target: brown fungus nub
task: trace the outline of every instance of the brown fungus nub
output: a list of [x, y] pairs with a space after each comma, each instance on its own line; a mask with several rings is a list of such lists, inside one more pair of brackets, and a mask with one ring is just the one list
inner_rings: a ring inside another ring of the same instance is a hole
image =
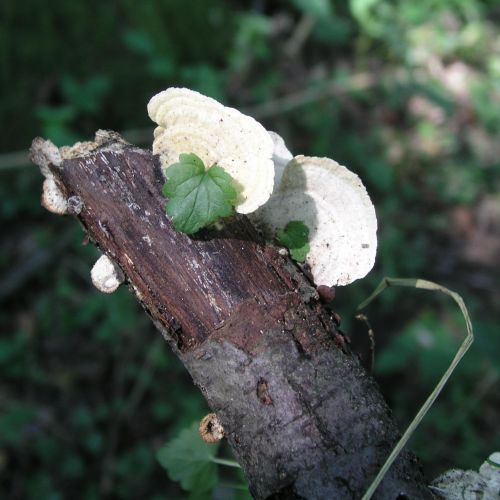
[[224, 429], [220, 421], [215, 413], [210, 413], [203, 418], [200, 423], [199, 428], [199, 432], [201, 437], [205, 442], [210, 443], [215, 443], [220, 441], [224, 436]]
[[321, 301], [326, 304], [330, 304], [334, 301], [336, 294], [335, 287], [331, 287], [324, 285], [319, 285], [316, 290], [318, 294]]

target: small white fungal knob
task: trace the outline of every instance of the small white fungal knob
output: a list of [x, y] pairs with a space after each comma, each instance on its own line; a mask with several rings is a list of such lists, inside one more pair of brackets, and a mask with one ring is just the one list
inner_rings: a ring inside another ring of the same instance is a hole
[[59, 148], [53, 144], [50, 140], [46, 140], [40, 137], [38, 137], [33, 140], [30, 150], [30, 155], [32, 160], [40, 169], [43, 176], [47, 178], [52, 177], [52, 173], [49, 168], [49, 165], [52, 164], [56, 166], [60, 166], [62, 162], [62, 159]]
[[91, 271], [91, 278], [94, 285], [98, 290], [104, 293], [111, 293], [115, 291], [124, 280], [124, 275], [120, 268], [106, 255], [102, 255], [95, 263]]

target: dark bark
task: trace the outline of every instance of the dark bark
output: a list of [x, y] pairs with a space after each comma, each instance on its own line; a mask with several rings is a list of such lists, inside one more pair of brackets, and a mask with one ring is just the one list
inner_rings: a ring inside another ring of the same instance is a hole
[[[65, 160], [60, 167], [51, 166], [57, 182], [66, 197], [78, 197], [82, 204], [78, 217], [93, 242], [119, 265], [138, 299], [186, 367], [224, 426], [228, 440], [249, 481], [251, 492], [257, 498], [351, 499], [361, 497], [399, 437], [397, 429], [374, 381], [363, 369], [355, 356], [339, 347], [335, 322], [317, 300], [315, 289], [294, 264], [264, 242], [244, 217], [236, 217], [219, 229], [205, 230], [192, 237], [176, 232], [165, 214], [161, 190], [163, 182], [158, 160], [148, 152], [111, 141], [80, 157]], [[416, 461], [410, 453], [403, 453], [390, 470], [375, 496], [385, 499], [432, 498]]]

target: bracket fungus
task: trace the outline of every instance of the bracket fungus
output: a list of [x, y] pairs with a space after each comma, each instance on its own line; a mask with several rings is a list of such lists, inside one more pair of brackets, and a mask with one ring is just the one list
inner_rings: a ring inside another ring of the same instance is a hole
[[296, 157], [286, 165], [279, 185], [268, 202], [252, 216], [252, 220], [261, 227], [268, 238], [274, 238], [277, 232], [293, 219], [302, 220], [310, 230], [310, 249], [306, 258], [316, 284], [329, 286], [346, 285], [366, 275], [373, 266], [377, 247], [377, 221], [374, 207], [359, 177], [330, 158], [305, 157], [301, 155]]
[[274, 183], [273, 144], [271, 137], [264, 127], [254, 119], [197, 92], [183, 88], [170, 88], [152, 97], [148, 104], [148, 115], [158, 126], [154, 131], [153, 153], [159, 154], [164, 169], [178, 160], [180, 154], [193, 153], [200, 157], [207, 167], [216, 164], [226, 171], [236, 182], [240, 190], [235, 208], [238, 213], [246, 214], [254, 211], [268, 200], [272, 192]]
[[306, 259], [316, 284], [329, 286], [346, 285], [366, 275], [373, 266], [377, 247], [377, 222], [374, 208], [366, 191], [358, 176], [331, 159], [300, 156], [294, 158], [279, 135], [265, 130], [256, 120], [199, 93], [185, 88], [170, 88], [153, 96], [148, 104], [148, 115], [158, 126], [154, 132], [153, 153], [160, 155], [163, 169], [176, 162], [181, 154], [195, 153], [207, 167], [216, 164], [230, 174], [240, 189], [235, 208], [238, 213], [251, 214], [252, 221], [262, 228], [266, 236], [271, 239], [292, 220], [304, 222], [310, 232], [310, 249]]
[[117, 289], [124, 280], [124, 275], [120, 268], [106, 255], [102, 255], [95, 263], [91, 271], [91, 280], [95, 287], [100, 291], [104, 293], [112, 293]]

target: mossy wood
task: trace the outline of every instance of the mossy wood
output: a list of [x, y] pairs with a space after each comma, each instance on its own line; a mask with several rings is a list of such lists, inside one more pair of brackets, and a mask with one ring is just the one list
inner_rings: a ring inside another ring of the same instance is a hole
[[[243, 215], [227, 222], [222, 229], [204, 229], [192, 237], [176, 232], [165, 213], [165, 200], [162, 194], [163, 179], [158, 159], [149, 152], [123, 143], [110, 134], [110, 140], [82, 148], [80, 156], [64, 160], [60, 166], [50, 166], [56, 182], [66, 197], [81, 201], [78, 218], [91, 240], [121, 268], [131, 289], [182, 362], [224, 426], [227, 438], [248, 479], [251, 493], [257, 498], [354, 499], [363, 495], [398, 439], [399, 433], [375, 382], [360, 365], [356, 356], [338, 346], [336, 323], [318, 301], [315, 289], [291, 261], [263, 242]], [[391, 500], [432, 498], [415, 458], [407, 451], [399, 457], [382, 482], [374, 497]]]

